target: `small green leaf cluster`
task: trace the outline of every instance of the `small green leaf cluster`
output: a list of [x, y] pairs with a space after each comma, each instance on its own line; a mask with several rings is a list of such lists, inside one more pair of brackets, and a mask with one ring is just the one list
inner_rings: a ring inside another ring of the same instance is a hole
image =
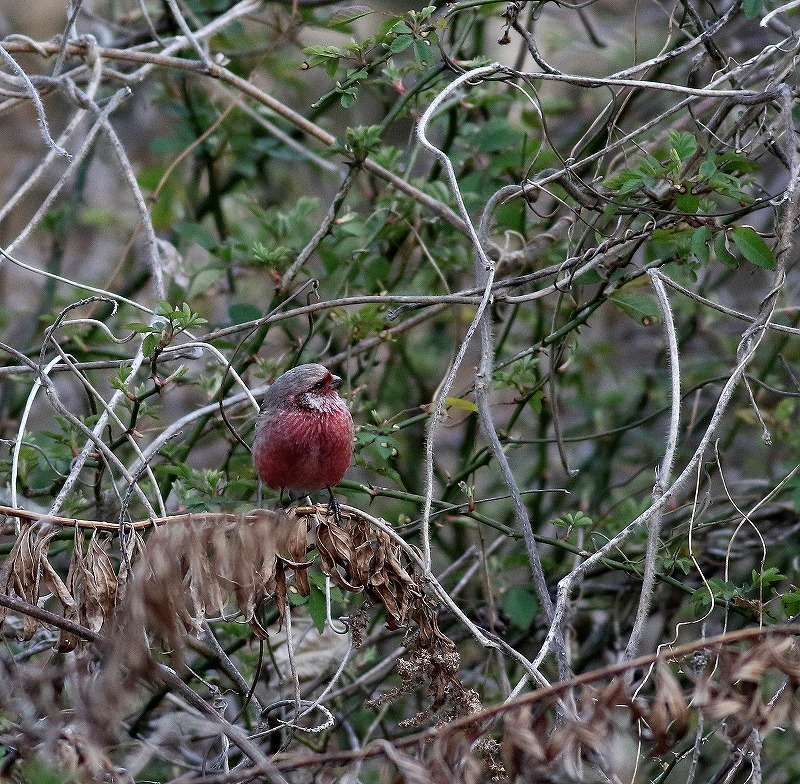
[[142, 345], [142, 352], [144, 356], [155, 360], [162, 351], [173, 342], [176, 337], [191, 328], [205, 324], [206, 320], [191, 310], [188, 304], [184, 302], [181, 306], [172, 306], [169, 302], [163, 301], [157, 304], [152, 322], [148, 324], [138, 322], [128, 323], [126, 327], [145, 336]]
[[173, 487], [182, 509], [186, 511], [204, 511], [212, 509], [223, 509], [232, 502], [229, 494], [227, 477], [224, 471], [207, 469], [203, 470], [197, 470], [184, 463], [177, 463], [169, 465], [161, 465], [158, 469], [158, 476], [172, 476], [176, 478]]
[[[357, 429], [355, 437], [355, 464], [361, 467], [376, 471], [396, 482], [402, 482], [393, 464], [402, 450], [402, 445], [397, 436], [395, 426], [388, 424], [364, 424]], [[373, 419], [379, 419], [377, 412], [373, 412]]]
[[383, 127], [378, 125], [361, 127], [347, 128], [345, 134], [345, 141], [343, 145], [333, 145], [331, 152], [348, 152], [357, 163], [362, 162], [368, 157], [372, 157], [380, 146]]
[[657, 204], [685, 215], [716, 214], [717, 207], [711, 196], [724, 197], [744, 206], [754, 201], [747, 189], [753, 180], [748, 176], [757, 170], [757, 164], [740, 154], [729, 152], [718, 154], [713, 150], [699, 151], [696, 136], [685, 132], [669, 131], [668, 136], [669, 147], [661, 155], [645, 153], [638, 158], [635, 164], [607, 178], [604, 183], [611, 201], [607, 214], [613, 215], [625, 205], [648, 205]]
[[[431, 49], [439, 44], [438, 33], [446, 24], [442, 21], [430, 21], [436, 6], [428, 6], [418, 11], [411, 10], [401, 17], [394, 17], [386, 21], [374, 37], [368, 37], [358, 41], [353, 40], [341, 46], [325, 44], [308, 46], [302, 49], [307, 58], [304, 64], [305, 69], [323, 66], [332, 79], [336, 76], [345, 61], [348, 65], [337, 80], [333, 89], [325, 94], [314, 104], [315, 108], [324, 107], [332, 98], [337, 98], [343, 108], [350, 108], [357, 98], [361, 83], [374, 74], [379, 74], [377, 81], [384, 84], [392, 84], [399, 93], [406, 91], [402, 84], [402, 77], [409, 73], [420, 73], [432, 63]], [[342, 23], [334, 14], [332, 27], [340, 28], [369, 13], [372, 9], [364, 9]], [[411, 50], [413, 55], [409, 62], [399, 68], [394, 62], [394, 58]]]
[[553, 525], [566, 529], [565, 538], [569, 536], [574, 529], [583, 529], [587, 530], [593, 528], [595, 524], [594, 520], [588, 515], [581, 511], [566, 513], [552, 521]]
[[712, 258], [732, 269], [739, 268], [740, 261], [734, 250], [748, 262], [765, 269], [774, 270], [776, 266], [776, 259], [772, 249], [753, 227], [742, 225], [719, 226], [712, 223], [705, 224], [690, 228], [672, 227], [653, 230], [648, 245], [648, 255], [653, 259], [659, 258], [679, 263], [691, 268], [698, 268], [707, 264]]
[[543, 384], [539, 357], [535, 355], [529, 355], [512, 364], [508, 369], [495, 370], [492, 375], [493, 381], [499, 389], [513, 387], [520, 395], [527, 396], [536, 391]]
[[236, 240], [238, 248], [242, 251], [242, 262], [263, 268], [267, 267], [281, 271], [290, 264], [312, 235], [316, 212], [319, 208], [320, 200], [312, 196], [300, 196], [294, 203], [265, 209], [256, 204], [249, 204], [248, 208], [253, 220], [241, 227], [243, 233], [255, 231], [258, 237], [250, 240], [245, 236], [241, 236]]
[[776, 621], [775, 615], [766, 606], [768, 598], [763, 595], [766, 590], [772, 597], [779, 597], [784, 611], [791, 610], [799, 603], [796, 597], [797, 592], [794, 587], [783, 595], [773, 587], [787, 579], [777, 567], [768, 567], [762, 571], [752, 570], [750, 582], [737, 585], [717, 577], [711, 577], [692, 594], [692, 601], [698, 613], [706, 612], [713, 600], [731, 603], [740, 610], [758, 617], [764, 614]]

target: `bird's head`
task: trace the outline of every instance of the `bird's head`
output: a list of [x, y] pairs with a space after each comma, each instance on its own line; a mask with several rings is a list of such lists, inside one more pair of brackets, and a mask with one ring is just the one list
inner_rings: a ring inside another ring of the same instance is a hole
[[341, 378], [333, 374], [321, 364], [311, 363], [296, 367], [284, 373], [269, 387], [264, 398], [263, 410], [295, 406], [315, 410], [324, 409], [333, 402], [340, 399], [336, 391], [341, 384]]

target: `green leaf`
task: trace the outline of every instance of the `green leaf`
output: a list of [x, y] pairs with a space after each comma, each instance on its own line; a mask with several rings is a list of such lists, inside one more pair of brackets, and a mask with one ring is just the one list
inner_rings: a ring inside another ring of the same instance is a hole
[[446, 405], [471, 412], [477, 412], [478, 408], [474, 402], [465, 399], [452, 397], [446, 397], [445, 400]]
[[756, 570], [752, 570], [752, 581], [754, 586], [758, 585], [767, 586], [773, 583], [780, 582], [787, 578], [781, 573], [777, 567], [771, 567], [760, 573]]
[[710, 227], [706, 226], [701, 226], [693, 232], [690, 247], [691, 253], [702, 263], [708, 262], [710, 255], [710, 242], [712, 233]]
[[722, 600], [729, 601], [737, 596], [741, 596], [741, 590], [732, 583], [724, 581], [718, 577], [713, 577], [708, 580], [707, 585], [697, 589], [692, 595], [691, 600], [697, 609], [703, 610], [711, 605], [711, 593], [715, 600]]
[[401, 20], [397, 22], [391, 27], [390, 32], [391, 33], [398, 36], [401, 35], [409, 35], [413, 33], [411, 27], [405, 22]]
[[788, 617], [796, 616], [800, 611], [800, 591], [794, 589], [793, 591], [786, 593], [781, 596], [781, 600], [784, 611]]
[[587, 529], [594, 526], [594, 522], [592, 518], [581, 511], [573, 513], [566, 513], [562, 518], [558, 518], [552, 521], [554, 525], [571, 529], [574, 528], [582, 528]]
[[621, 193], [628, 193], [634, 191], [643, 185], [641, 173], [632, 169], [620, 171], [616, 176], [606, 179], [605, 186], [609, 189], [618, 191]]
[[698, 173], [702, 178], [707, 179], [713, 176], [717, 172], [717, 167], [714, 161], [710, 159], [706, 159], [700, 166], [698, 170]]
[[679, 193], [675, 198], [676, 207], [683, 213], [688, 214], [695, 214], [699, 208], [700, 198], [692, 193], [690, 190], [685, 193]]
[[695, 589], [690, 599], [696, 610], [696, 611], [701, 612], [705, 611], [711, 604], [709, 593], [705, 587]]
[[503, 609], [514, 626], [522, 630], [528, 629], [538, 613], [538, 604], [533, 594], [527, 589], [520, 587], [509, 587], [505, 593], [503, 600]]
[[728, 152], [717, 156], [715, 159], [720, 169], [729, 172], [742, 174], [753, 173], [759, 170], [759, 165], [756, 160], [752, 160], [741, 153]]
[[674, 568], [679, 569], [683, 572], [684, 575], [688, 575], [694, 563], [688, 558], [676, 558], [674, 562]]
[[647, 326], [661, 322], [661, 314], [657, 301], [651, 295], [633, 291], [628, 292], [623, 290], [612, 294], [610, 298], [617, 308], [630, 317]]
[[415, 59], [422, 64], [427, 64], [436, 56], [427, 40], [415, 39], [413, 48]]
[[392, 40], [389, 49], [392, 54], [397, 54], [403, 52], [411, 46], [414, 40], [413, 36], [409, 34], [402, 34], [404, 35], [399, 35]]
[[375, 439], [374, 445], [377, 450], [380, 457], [385, 460], [395, 456], [399, 453], [400, 442], [388, 435], [384, 435]]
[[753, 20], [759, 16], [763, 5], [763, 0], [744, 0], [743, 7], [743, 11], [746, 19]]
[[379, 147], [382, 127], [377, 125], [373, 126], [361, 126], [353, 128], [347, 128], [345, 134], [346, 143], [356, 160], [362, 161]]
[[732, 240], [746, 260], [760, 267], [771, 270], [776, 269], [776, 262], [773, 251], [751, 226], [737, 226], [729, 230]]
[[252, 321], [259, 319], [263, 315], [259, 309], [253, 305], [245, 303], [239, 303], [230, 305], [228, 311], [229, 318], [232, 325], [237, 325]]
[[373, 13], [373, 9], [367, 6], [357, 5], [347, 6], [338, 9], [332, 14], [327, 23], [328, 28], [334, 28], [346, 26], [357, 20]]
[[256, 243], [252, 249], [252, 258], [254, 263], [264, 266], [278, 266], [287, 263], [294, 254], [294, 252], [291, 248], [284, 245], [279, 245], [276, 247], [268, 247], [261, 243]]
[[534, 393], [530, 398], [528, 402], [528, 405], [533, 412], [538, 415], [542, 412], [543, 406], [543, 402], [546, 396], [544, 392], [540, 390]]
[[144, 340], [142, 344], [142, 352], [145, 357], [151, 357], [155, 349], [159, 344], [160, 340], [160, 334], [149, 334]]
[[668, 135], [671, 146], [676, 155], [679, 162], [688, 158], [696, 152], [697, 146], [697, 142], [696, 138], [693, 134], [686, 132], [680, 132], [670, 131]]
[[725, 265], [736, 270], [739, 266], [739, 260], [728, 250], [727, 243], [727, 238], [724, 231], [719, 231], [713, 239], [713, 247], [716, 258]]
[[160, 332], [160, 329], [150, 325], [138, 322], [126, 324], [124, 328], [138, 333], [144, 334], [148, 334], [156, 331]]
[[505, 118], [495, 116], [489, 119], [474, 135], [471, 140], [472, 144], [481, 152], [490, 153], [498, 152], [519, 147], [524, 139], [524, 135], [510, 124]]
[[338, 67], [339, 58], [346, 54], [336, 46], [314, 45], [303, 49], [304, 54], [308, 56], [306, 63], [306, 68], [312, 68], [324, 64], [327, 72], [331, 78], [334, 76]]
[[303, 53], [314, 58], [320, 58], [320, 60], [333, 58], [334, 59], [338, 59], [344, 55], [344, 53], [339, 47], [324, 45], [314, 45], [302, 48]]
[[308, 607], [311, 618], [318, 632], [323, 633], [325, 626], [327, 614], [325, 592], [318, 587], [314, 583], [310, 583], [310, 593], [308, 599]]
[[200, 271], [192, 280], [187, 292], [187, 298], [192, 299], [202, 294], [207, 294], [209, 289], [216, 283], [223, 274], [223, 270], [218, 268], [210, 267]]

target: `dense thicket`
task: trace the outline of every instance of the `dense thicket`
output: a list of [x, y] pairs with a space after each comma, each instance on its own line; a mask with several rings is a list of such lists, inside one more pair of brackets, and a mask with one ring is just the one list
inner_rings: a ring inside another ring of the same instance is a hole
[[[17, 781], [346, 782], [788, 782], [800, 777], [797, 700], [800, 666], [791, 625], [800, 610], [797, 404], [800, 355], [796, 234], [800, 193], [797, 2], [459, 2], [416, 8], [311, 0], [121, 0], [71, 3], [36, 23], [23, 3], [6, 4], [0, 42], [0, 511], [4, 516], [0, 588], [5, 647], [0, 657], [0, 773]], [[342, 514], [334, 518], [322, 497], [284, 514], [257, 484], [249, 452], [258, 400], [271, 379], [295, 364], [318, 361], [340, 374], [356, 426], [355, 463], [338, 489]]]

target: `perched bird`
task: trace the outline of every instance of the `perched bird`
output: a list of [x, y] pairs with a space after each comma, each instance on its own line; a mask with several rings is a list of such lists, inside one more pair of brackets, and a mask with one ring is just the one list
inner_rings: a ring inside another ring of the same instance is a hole
[[289, 370], [276, 379], [266, 392], [256, 425], [252, 456], [260, 480], [268, 487], [297, 496], [327, 488], [335, 512], [336, 506], [331, 488], [341, 480], [352, 458], [354, 428], [352, 418], [344, 401], [337, 392], [342, 380], [320, 364], [305, 364]]

